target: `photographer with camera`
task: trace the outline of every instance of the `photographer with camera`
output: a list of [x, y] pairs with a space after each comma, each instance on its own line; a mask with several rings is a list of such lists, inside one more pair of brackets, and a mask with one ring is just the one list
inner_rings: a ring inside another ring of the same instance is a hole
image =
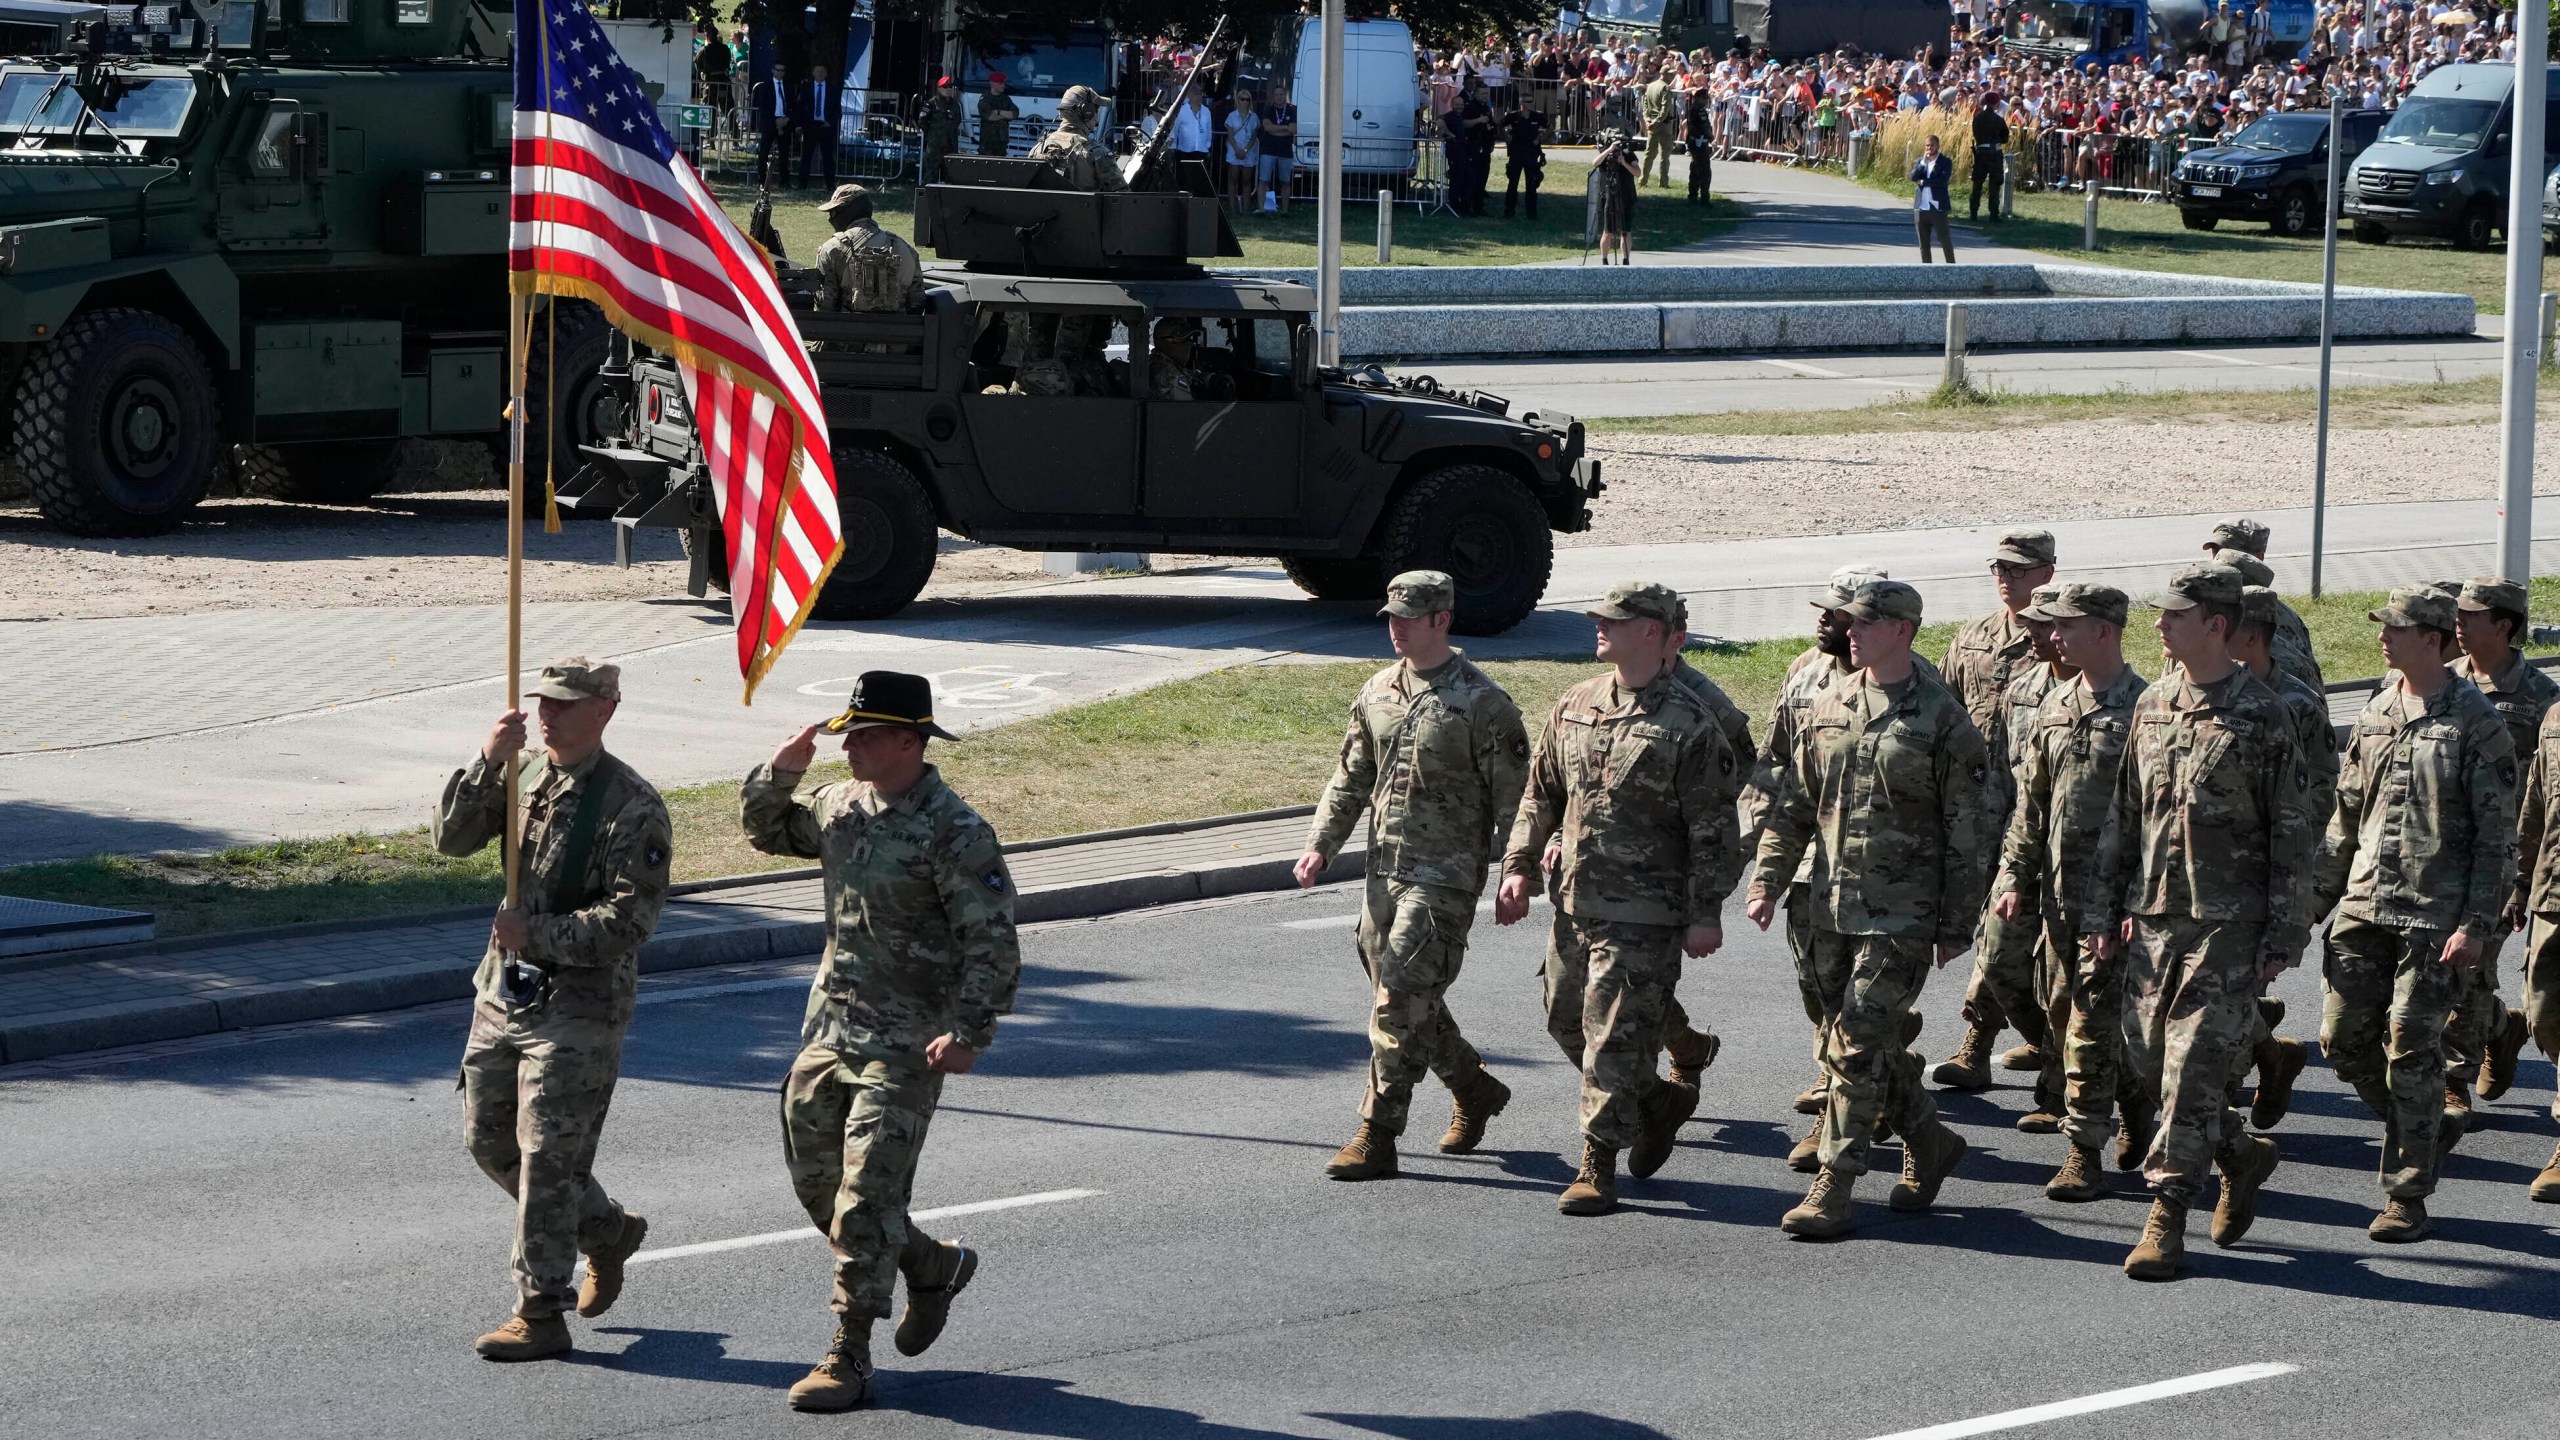
[[1595, 158], [1591, 183], [1596, 187], [1601, 264], [1608, 265], [1614, 243], [1620, 265], [1631, 265], [1630, 235], [1645, 142], [1642, 137], [1611, 129], [1598, 136], [1600, 148]]

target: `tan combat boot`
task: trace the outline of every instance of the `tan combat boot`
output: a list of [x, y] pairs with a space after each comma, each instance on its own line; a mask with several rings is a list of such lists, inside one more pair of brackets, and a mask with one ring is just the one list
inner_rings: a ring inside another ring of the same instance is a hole
[[2457, 1144], [2466, 1134], [2472, 1115], [2471, 1101], [2466, 1084], [2448, 1080], [2435, 1148], [2439, 1162], [2453, 1151]]
[[571, 1335], [563, 1317], [555, 1314], [541, 1318], [514, 1317], [498, 1329], [479, 1338], [475, 1345], [478, 1355], [493, 1361], [511, 1362], [537, 1360], [568, 1353], [572, 1348]]
[[2222, 1160], [2223, 1183], [2209, 1235], [2215, 1245], [2226, 1249], [2239, 1243], [2253, 1223], [2260, 1189], [2281, 1162], [2281, 1149], [2271, 1138], [2242, 1136], [2231, 1155]]
[[2258, 1080], [2251, 1107], [2251, 1125], [2260, 1130], [2272, 1128], [2288, 1115], [2295, 1083], [2307, 1064], [2307, 1049], [2302, 1041], [2279, 1036], [2271, 1042], [2272, 1053], [2260, 1064]]
[[1365, 1119], [1348, 1143], [1338, 1151], [1323, 1171], [1328, 1178], [1345, 1181], [1361, 1181], [1394, 1176], [1398, 1173], [1394, 1137]]
[[2552, 1158], [2529, 1185], [2529, 1198], [2536, 1203], [2560, 1203], [2560, 1147], [2556, 1147]]
[[1812, 1174], [1820, 1170], [1819, 1150], [1825, 1127], [1821, 1120], [1817, 1120], [1806, 1135], [1793, 1145], [1787, 1157], [1788, 1168], [1799, 1173]]
[[2141, 1239], [2124, 1262], [2125, 1273], [2132, 1279], [2147, 1281], [2164, 1281], [2176, 1278], [2185, 1271], [2184, 1238], [2188, 1212], [2187, 1204], [2156, 1196]]
[[1558, 1203], [1560, 1213], [1576, 1216], [1594, 1216], [1606, 1214], [1615, 1209], [1617, 1151], [1586, 1139], [1585, 1156], [1577, 1179], [1561, 1193]]
[[1901, 1178], [1888, 1195], [1890, 1209], [1908, 1214], [1925, 1211], [1933, 1205], [1943, 1183], [1970, 1148], [1967, 1142], [1941, 1121], [1933, 1120], [1922, 1135], [1904, 1137], [1904, 1161]]
[[2082, 1203], [2103, 1198], [2103, 1167], [2095, 1147], [2073, 1144], [2061, 1168], [2044, 1188], [2049, 1199], [2067, 1203]]
[[1829, 1089], [1828, 1078], [1817, 1080], [1815, 1084], [1794, 1098], [1793, 1107], [1797, 1114], [1820, 1116], [1827, 1108]]
[[2479, 1100], [2492, 1103], [2507, 1093], [2514, 1081], [2521, 1051], [2530, 1031], [2526, 1017], [2518, 1011], [2508, 1010], [2499, 1031], [2490, 1038], [2481, 1062], [2478, 1080]]
[[2000, 1068], [2014, 1072], [2037, 1072], [2043, 1068], [2045, 1061], [2044, 1051], [2039, 1045], [2023, 1043], [2002, 1053], [1999, 1058]]
[[2015, 1123], [2016, 1129], [2022, 1133], [2042, 1135], [2060, 1134], [2061, 1117], [2051, 1111], [2040, 1107], [2021, 1115]]
[[1826, 1168], [1819, 1171], [1803, 1202], [1786, 1213], [1779, 1227], [1786, 1233], [1808, 1239], [1832, 1239], [1848, 1234], [1854, 1227], [1853, 1176]]
[[866, 1401], [873, 1370], [868, 1352], [872, 1321], [868, 1319], [843, 1318], [827, 1354], [789, 1391], [788, 1400], [792, 1409], [809, 1412], [834, 1413], [855, 1409]]
[[591, 1318], [604, 1315], [617, 1300], [623, 1288], [625, 1262], [640, 1249], [648, 1231], [648, 1222], [640, 1215], [625, 1211], [620, 1237], [613, 1243], [587, 1255], [587, 1272], [582, 1283], [576, 1310], [581, 1316]]
[[912, 1358], [926, 1352], [946, 1326], [951, 1302], [971, 1282], [979, 1265], [979, 1254], [957, 1241], [936, 1243], [936, 1263], [931, 1269], [936, 1279], [923, 1285], [910, 1276], [907, 1286], [907, 1306], [893, 1334], [893, 1344], [899, 1353]]
[[1473, 1152], [1480, 1143], [1487, 1123], [1505, 1109], [1512, 1095], [1510, 1088], [1487, 1070], [1480, 1068], [1452, 1091], [1452, 1118], [1448, 1128], [1437, 1144], [1441, 1153], [1461, 1154]]
[[1977, 1024], [1969, 1023], [1955, 1054], [1934, 1068], [1931, 1074], [1932, 1081], [1942, 1087], [1966, 1091], [1979, 1091], [1989, 1088], [1992, 1082], [1989, 1065], [1997, 1032]]
[[2432, 1234], [2432, 1223], [2422, 1199], [2388, 1199], [2384, 1209], [2368, 1227], [2369, 1236], [2374, 1240], [2387, 1243], [2411, 1243], [2427, 1239]]
[[1666, 1044], [1666, 1055], [1671, 1059], [1670, 1082], [1687, 1087], [1694, 1093], [1700, 1088], [1704, 1071], [1713, 1065], [1721, 1047], [1721, 1035], [1692, 1030], [1687, 1038], [1691, 1042], [1682, 1046], [1679, 1054], [1673, 1054]]
[[1659, 1170], [1674, 1151], [1680, 1128], [1697, 1106], [1697, 1093], [1694, 1089], [1666, 1082], [1656, 1086], [1639, 1107], [1643, 1128], [1636, 1143], [1627, 1153], [1628, 1172], [1634, 1178], [1648, 1178]]

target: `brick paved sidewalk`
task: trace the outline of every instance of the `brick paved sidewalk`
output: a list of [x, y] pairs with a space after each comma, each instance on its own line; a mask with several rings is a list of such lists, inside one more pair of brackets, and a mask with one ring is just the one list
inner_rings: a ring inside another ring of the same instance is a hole
[[[78, 954], [0, 961], [0, 1065], [92, 1050], [465, 998], [488, 935], [485, 911], [372, 924], [324, 925]], [[1024, 922], [1085, 917], [1144, 906], [1289, 886], [1312, 806], [1008, 846], [1018, 892], [1017, 915]], [[822, 893], [814, 868], [678, 888], [640, 959], [643, 971], [659, 972], [815, 953], [823, 944]], [[1366, 850], [1355, 843], [1325, 878], [1358, 876]]]

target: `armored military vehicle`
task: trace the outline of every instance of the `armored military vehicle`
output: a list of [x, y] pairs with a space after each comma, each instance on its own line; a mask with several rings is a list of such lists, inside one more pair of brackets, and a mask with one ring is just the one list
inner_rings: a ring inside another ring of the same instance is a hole
[[[507, 10], [463, 0], [175, 0], [170, 5], [105, 5], [103, 22], [80, 22], [72, 53], [0, 60], [0, 382], [9, 398], [7, 448], [46, 516], [75, 534], [138, 535], [170, 530], [200, 501], [221, 466], [242, 464], [265, 492], [294, 500], [359, 502], [389, 481], [402, 438], [434, 435], [495, 443], [507, 386], [505, 269], [511, 93]], [[568, 434], [556, 442], [567, 475], [577, 439], [595, 434], [606, 326], [591, 306], [565, 305], [535, 320], [531, 377], [538, 436], [556, 408]]]
[[[1297, 284], [1208, 273], [1192, 257], [1237, 252], [1217, 202], [1179, 191], [1067, 192], [1033, 160], [951, 156], [944, 183], [923, 189], [916, 218], [920, 246], [933, 252], [919, 314], [816, 312], [812, 272], [784, 265], [781, 283], [814, 357], [833, 448], [847, 546], [814, 610], [829, 619], [884, 617], [913, 600], [934, 570], [938, 530], [1019, 549], [1279, 556], [1300, 588], [1325, 599], [1375, 599], [1395, 572], [1444, 569], [1457, 581], [1457, 629], [1474, 635], [1509, 629], [1533, 609], [1552, 571], [1553, 533], [1585, 530], [1601, 481], [1579, 423], [1559, 413], [1517, 415], [1498, 396], [1445, 390], [1427, 379], [1318, 366], [1312, 292]], [[605, 383], [626, 395], [627, 434], [586, 451], [596, 462], [574, 482], [582, 508], [612, 507], [623, 525], [683, 529], [697, 596], [726, 585], [721, 530], [676, 369], [662, 357], [616, 355]], [[1092, 341], [1071, 394], [1024, 393], [1018, 381], [1032, 337], [1063, 333], [1071, 320]], [[1199, 321], [1191, 399], [1152, 399], [1149, 336], [1166, 317]], [[1121, 333], [1126, 353], [1109, 359], [1100, 338]]]

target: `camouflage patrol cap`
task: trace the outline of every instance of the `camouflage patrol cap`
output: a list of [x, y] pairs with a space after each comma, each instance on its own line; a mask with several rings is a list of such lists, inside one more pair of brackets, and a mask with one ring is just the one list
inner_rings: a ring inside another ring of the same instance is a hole
[[1874, 579], [1861, 584], [1848, 603], [1838, 608], [1854, 619], [1864, 621], [1891, 620], [1908, 621], [1916, 626], [1922, 622], [1923, 606], [1921, 594], [1908, 583], [1890, 579]]
[[2051, 532], [2043, 529], [2012, 529], [2002, 534], [1992, 553], [1992, 561], [2034, 568], [2055, 564], [2057, 552], [2056, 541]]
[[846, 183], [838, 186], [825, 201], [816, 207], [823, 213], [830, 215], [848, 206], [857, 206], [860, 215], [871, 214], [871, 192], [865, 187], [857, 183]]
[[2270, 530], [2265, 524], [2246, 517], [2233, 517], [2217, 524], [2210, 534], [2205, 548], [2235, 549], [2263, 558], [2270, 539]]
[[2276, 592], [2270, 587], [2252, 583], [2243, 588], [2241, 606], [2242, 624], [2272, 630], [2276, 624], [2279, 611], [2279, 601]]
[[1871, 580], [1890, 578], [1888, 572], [1881, 568], [1852, 565], [1837, 569], [1830, 578], [1825, 595], [1810, 602], [1818, 609], [1835, 610], [1846, 607], [1861, 585]]
[[2246, 582], [2238, 570], [2223, 564], [2193, 564], [2180, 569], [2170, 580], [2165, 593], [2145, 603], [2148, 608], [2163, 610], [2188, 609], [2200, 604], [2241, 605]]
[[2032, 621], [2043, 621], [2048, 618], [2037, 613], [2039, 607], [2059, 599], [2063, 587], [2058, 584], [2050, 583], [2032, 588], [2028, 606], [2020, 612], [2020, 619]]
[[1677, 591], [1666, 585], [1653, 582], [1622, 581], [1612, 586], [1601, 603], [1585, 612], [1591, 618], [1612, 620], [1653, 619], [1662, 622], [1667, 628], [1677, 626], [1685, 617], [1685, 607]]
[[590, 698], [618, 702], [620, 698], [619, 667], [613, 664], [596, 662], [582, 656], [571, 656], [555, 661], [543, 669], [537, 682], [526, 692], [535, 697], [572, 701]]
[[2273, 569], [2263, 560], [2248, 552], [2235, 550], [2218, 556], [2213, 563], [2236, 569], [2241, 575], [2245, 586], [2254, 586], [2272, 589], [2274, 577]]
[[2447, 579], [2437, 579], [2417, 583], [2413, 588], [2438, 595], [2451, 602], [2458, 602], [2464, 588], [2464, 582]]
[[2528, 591], [2523, 584], [2491, 576], [2481, 576], [2464, 583], [2456, 603], [2458, 609], [2474, 611], [2502, 610], [2522, 614], [2529, 613]]
[[[2094, 618], [2122, 627], [2126, 623], [2129, 601], [2121, 590], [2105, 585], [2076, 582], [2054, 587], [2038, 587], [2035, 601], [2024, 613], [2025, 618], [2052, 621], [2075, 618]], [[2052, 599], [2045, 598], [2049, 590], [2053, 592]]]
[[1376, 613], [1383, 617], [1420, 618], [1454, 609], [1454, 581], [1447, 573], [1432, 570], [1416, 570], [1398, 574], [1388, 583], [1386, 604]]
[[2389, 627], [2423, 627], [2447, 631], [2455, 630], [2457, 622], [2455, 602], [2430, 588], [2420, 587], [2405, 587], [2392, 590], [2387, 605], [2368, 612], [2368, 618]]

